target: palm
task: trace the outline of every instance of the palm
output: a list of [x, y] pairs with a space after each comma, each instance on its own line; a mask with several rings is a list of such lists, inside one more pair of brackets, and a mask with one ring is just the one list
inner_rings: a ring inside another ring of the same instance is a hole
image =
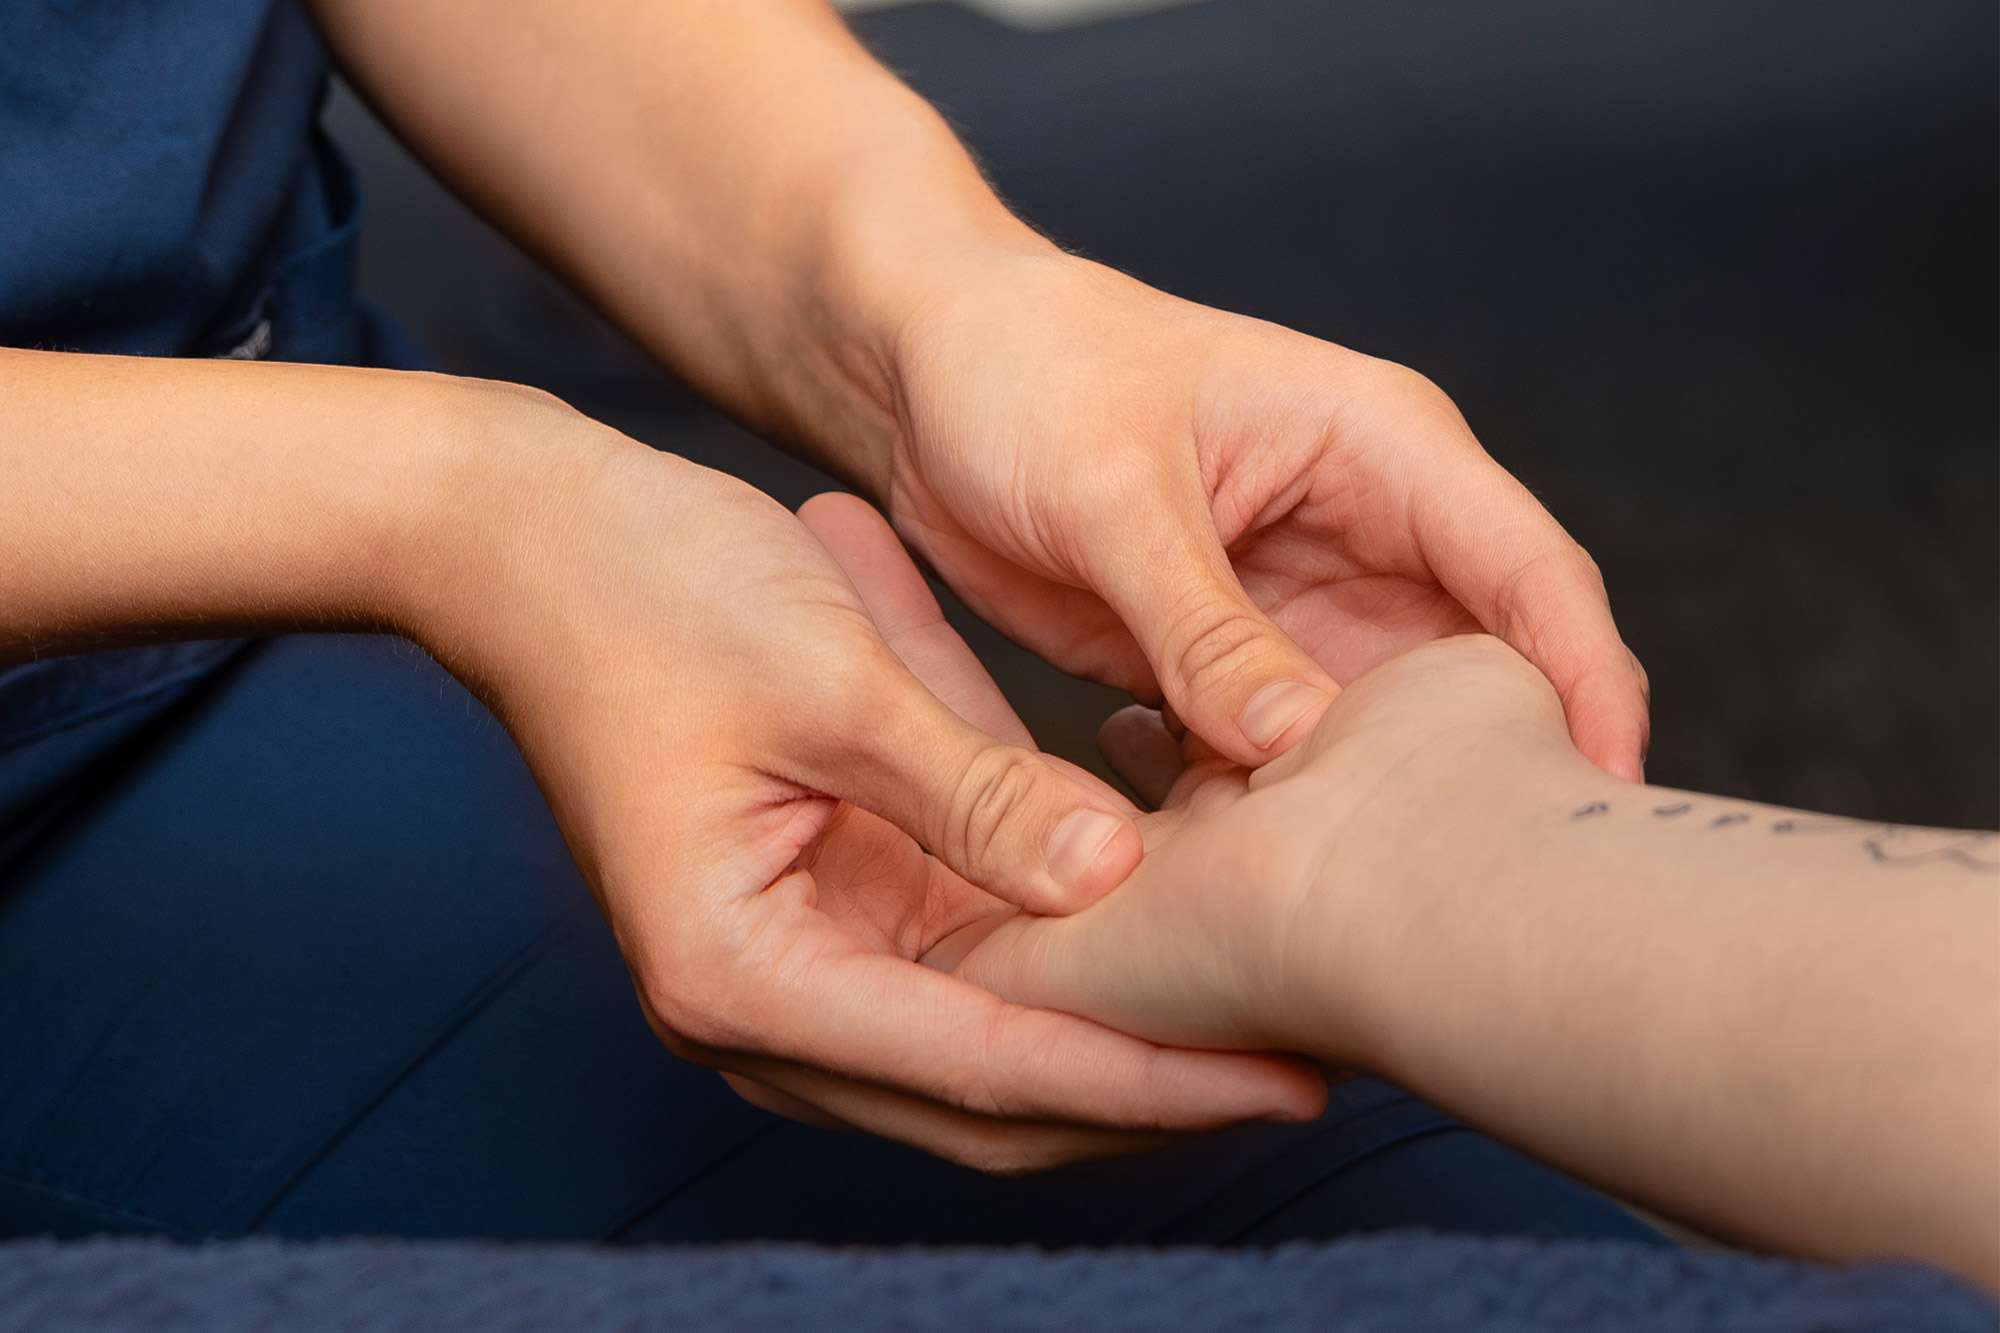
[[1011, 906], [968, 883], [925, 852], [909, 836], [886, 821], [849, 803], [832, 804], [823, 831], [799, 858], [798, 867], [811, 875], [816, 890], [810, 916], [796, 918], [795, 927], [830, 944], [837, 940], [854, 950], [916, 960], [943, 937], [987, 918], [1012, 912]]
[[[1368, 453], [1335, 444], [1297, 451], [1304, 460], [1293, 477], [1259, 488], [1279, 495], [1288, 489], [1302, 492], [1304, 499], [1269, 522], [1231, 522], [1232, 516], [1267, 513], [1274, 495], [1246, 493], [1247, 486], [1225, 488], [1212, 497], [1212, 511], [1237, 577], [1256, 605], [1338, 681], [1349, 682], [1381, 663], [1427, 641], [1478, 628], [1476, 618], [1436, 581], [1407, 529], [1381, 505], [1384, 491], [1365, 482]], [[1264, 447], [1239, 434], [1225, 435], [1213, 451], [1227, 459], [1248, 457]], [[1242, 469], [1225, 465], [1217, 470], [1224, 476], [1241, 475]]]

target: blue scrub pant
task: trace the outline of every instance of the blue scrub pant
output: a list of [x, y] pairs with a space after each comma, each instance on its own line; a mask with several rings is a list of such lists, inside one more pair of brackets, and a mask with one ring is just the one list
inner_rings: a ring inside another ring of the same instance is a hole
[[1406, 1226], [1491, 1234], [1654, 1238], [1609, 1201], [1374, 1081], [1344, 1083], [1318, 1124], [1243, 1127], [1144, 1155], [1018, 1179], [990, 1179], [886, 1142], [790, 1124], [740, 1103], [711, 1072], [675, 1061], [646, 1030], [620, 960], [532, 781], [502, 728], [455, 681], [406, 644], [370, 636], [268, 640], [170, 685], [123, 735], [117, 710], [0, 748], [0, 793], [33, 789], [38, 765], [69, 763], [94, 734], [101, 754], [0, 843], [0, 1235], [138, 1232], [193, 1238], [250, 1234], [705, 1241], [776, 1237], [830, 1242], [1263, 1243]]

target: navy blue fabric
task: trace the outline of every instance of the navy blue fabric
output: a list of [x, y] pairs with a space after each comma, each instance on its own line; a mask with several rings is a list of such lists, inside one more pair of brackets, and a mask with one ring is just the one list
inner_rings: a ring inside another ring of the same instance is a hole
[[318, 147], [314, 126], [327, 77], [327, 58], [311, 24], [294, 0], [17, 0], [0, 10], [0, 343], [72, 350], [164, 355], [219, 354], [247, 329], [265, 286], [285, 263], [305, 257], [346, 222], [324, 177], [329, 161]]
[[1996, 1308], [1967, 1286], [1933, 1270], [1891, 1264], [1840, 1270], [1742, 1255], [1604, 1243], [1491, 1241], [1400, 1235], [1263, 1251], [1038, 1252], [829, 1250], [774, 1246], [611, 1252], [591, 1248], [347, 1243], [300, 1246], [258, 1242], [193, 1248], [129, 1242], [0, 1245], [0, 1329], [132, 1330], [202, 1333], [223, 1329], [434, 1330], [831, 1329], [1147, 1333], [1169, 1330], [1313, 1330], [1317, 1333], [1992, 1333]]
[[[617, 952], [518, 753], [492, 716], [434, 663], [395, 639], [330, 637], [269, 640], [201, 680], [97, 762], [86, 789], [0, 868], [0, 1235], [124, 1232], [185, 1237], [348, 1235], [698, 1241], [771, 1237], [834, 1242], [1263, 1243], [1415, 1224], [1479, 1233], [1650, 1238], [1650, 1232], [1607, 1201], [1377, 1082], [1347, 1081], [1316, 1125], [1245, 1127], [1150, 1154], [1017, 1180], [990, 1179], [882, 1141], [791, 1125], [741, 1104], [711, 1072], [674, 1061], [643, 1024]], [[56, 732], [0, 752], [0, 777], [23, 783]]]
[[[328, 79], [327, 53], [297, 0], [19, 0], [0, 7], [0, 344], [68, 351], [179, 356], [248, 355], [298, 361], [410, 365], [413, 351], [384, 319], [357, 304], [352, 291], [359, 207], [352, 175], [316, 124]], [[45, 746], [34, 792], [0, 777], [0, 853], [54, 813], [106, 749], [178, 695], [176, 687], [227, 659], [237, 644], [100, 653], [0, 670], [0, 748], [27, 731], [67, 730], [70, 762], [59, 767]]]

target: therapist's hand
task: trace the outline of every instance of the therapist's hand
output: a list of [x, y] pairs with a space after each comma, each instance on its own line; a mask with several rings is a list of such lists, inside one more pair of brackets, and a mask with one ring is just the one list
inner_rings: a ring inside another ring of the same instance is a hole
[[[1340, 1064], [1359, 1057], [1354, 1019], [1374, 1004], [1383, 972], [1412, 967], [1412, 929], [1401, 902], [1414, 847], [1435, 840], [1433, 793], [1440, 771], [1471, 792], [1503, 791], [1511, 773], [1565, 761], [1581, 769], [1551, 688], [1520, 656], [1488, 635], [1468, 635], [1431, 642], [1366, 674], [1331, 704], [1311, 733], [1279, 759], [1254, 770], [1235, 765], [1192, 736], [1172, 738], [1157, 711], [1136, 705], [1113, 716], [1099, 735], [1105, 755], [1154, 811], [1135, 816], [1148, 853], [1124, 884], [1088, 907], [1058, 919], [1006, 907], [956, 914], [963, 926], [927, 932], [923, 962], [1020, 1002], [1076, 1014], [1152, 1040], [1212, 1050], [1297, 1050]], [[878, 514], [851, 496], [822, 496], [802, 511], [912, 670], [961, 715], [1002, 740], [1027, 734], [971, 654], [942, 622], [925, 583]], [[853, 878], [839, 875], [822, 894], [822, 906], [852, 916]]]
[[870, 611], [810, 530], [777, 503], [735, 480], [638, 445], [538, 395], [503, 394], [488, 465], [516, 479], [491, 517], [466, 519], [485, 535], [471, 549], [439, 536], [415, 636], [485, 697], [518, 741], [616, 934], [649, 1021], [676, 1054], [719, 1067], [766, 1107], [869, 1129], [987, 1169], [1012, 1171], [1132, 1145], [1132, 1134], [1209, 1128], [1247, 1117], [1312, 1115], [1318, 1089], [1276, 1059], [1169, 1051], [1072, 1017], [1020, 1007], [912, 961], [940, 937], [997, 910], [1069, 913], [1113, 890], [1141, 855], [1131, 809], [1110, 789], [965, 721], [904, 665]]
[[1419, 374], [1283, 328], [1175, 299], [1106, 268], [1031, 243], [993, 245], [929, 280], [906, 308], [887, 364], [893, 420], [871, 478], [896, 528], [984, 618], [1058, 666], [1165, 701], [1194, 734], [1237, 763], [1259, 764], [1308, 734], [1337, 685], [1426, 640], [1482, 628], [1508, 641], [1556, 686], [1576, 745], [1604, 770], [1637, 778], [1648, 733], [1646, 678], [1618, 634], [1596, 566], [1529, 492], [1485, 453], [1447, 397]]

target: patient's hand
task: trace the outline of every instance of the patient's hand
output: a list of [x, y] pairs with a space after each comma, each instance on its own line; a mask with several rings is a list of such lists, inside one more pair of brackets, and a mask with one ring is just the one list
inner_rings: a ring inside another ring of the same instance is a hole
[[[1543, 677], [1498, 639], [1477, 635], [1434, 641], [1365, 674], [1337, 697], [1308, 741], [1254, 772], [1193, 751], [1185, 756], [1150, 709], [1129, 708], [1108, 722], [1100, 739], [1113, 763], [1161, 810], [1140, 820], [1148, 855], [1124, 886], [1068, 919], [1011, 914], [984, 920], [942, 941], [926, 958], [1017, 1002], [1069, 1011], [1154, 1040], [1180, 1045], [1243, 1049], [1301, 1049], [1300, 1022], [1311, 1023], [1309, 1049], [1325, 1053], [1355, 1050], [1352, 1034], [1328, 1029], [1327, 994], [1367, 997], [1369, 989], [1320, 974], [1330, 966], [1347, 971], [1348, 950], [1326, 944], [1328, 920], [1347, 926], [1340, 938], [1366, 947], [1371, 967], [1396, 950], [1378, 937], [1392, 915], [1367, 910], [1369, 894], [1392, 890], [1399, 854], [1411, 841], [1452, 836], [1404, 794], [1479, 770], [1485, 782], [1538, 751], [1569, 748], [1560, 701]], [[1311, 921], [1313, 940], [1295, 939], [1293, 926]], [[1329, 895], [1350, 905], [1329, 913]]]
[[[1254, 772], [1218, 758], [1195, 741], [1175, 743], [1151, 710], [1131, 708], [1111, 719], [1101, 738], [1113, 762], [1160, 811], [1137, 817], [1148, 855], [1119, 890], [1065, 919], [1024, 914], [953, 875], [890, 825], [845, 805], [801, 863], [817, 884], [817, 906], [872, 950], [919, 958], [1020, 1004], [1077, 1015], [1173, 1047], [1342, 1053], [1352, 1045], [1327, 1024], [1328, 963], [1346, 970], [1347, 951], [1326, 947], [1330, 918], [1377, 959], [1393, 952], [1380, 917], [1358, 901], [1368, 892], [1388, 892], [1408, 838], [1437, 838], [1399, 793], [1435, 786], [1436, 771], [1480, 768], [1482, 780], [1540, 748], [1573, 756], [1558, 696], [1539, 673], [1496, 638], [1468, 636], [1432, 642], [1363, 675], [1334, 701], [1310, 738]], [[959, 714], [997, 737], [1028, 744], [1027, 733], [961, 640], [944, 623], [908, 556], [877, 514], [852, 497], [828, 496], [810, 503], [801, 515], [849, 576], [897, 653], [926, 685]], [[1293, 922], [1312, 919], [1310, 949], [1294, 949]], [[1353, 901], [1352, 910], [1329, 915], [1329, 896]]]

